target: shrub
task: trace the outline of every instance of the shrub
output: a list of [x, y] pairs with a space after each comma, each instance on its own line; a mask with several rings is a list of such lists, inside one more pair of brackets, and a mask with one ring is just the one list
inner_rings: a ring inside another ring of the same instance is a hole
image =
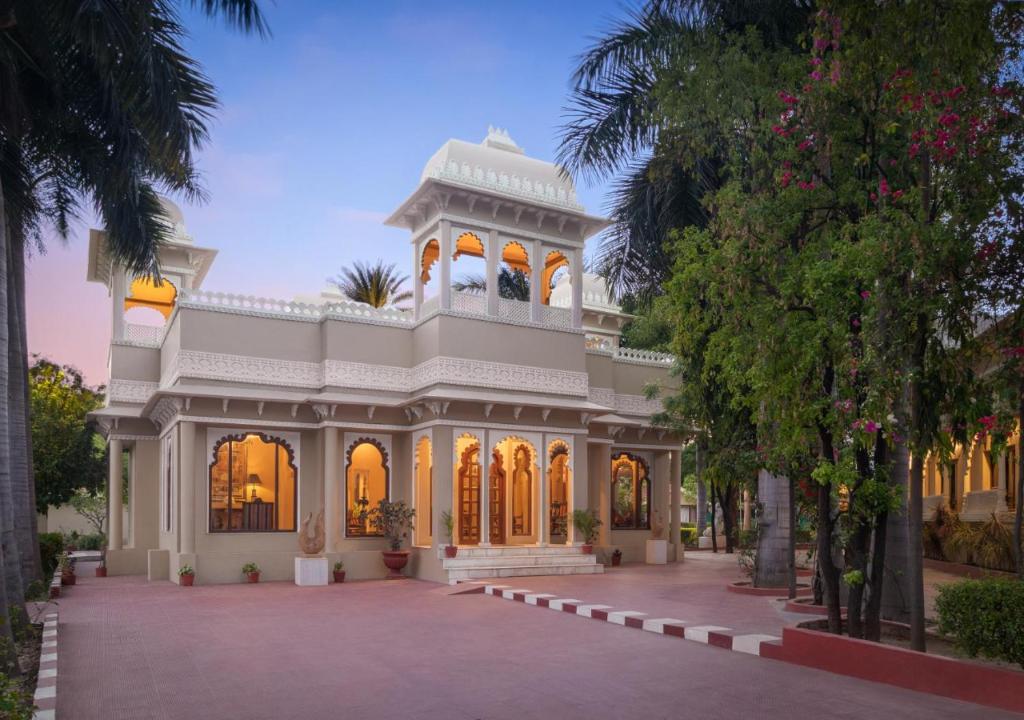
[[94, 551], [103, 549], [105, 542], [105, 536], [101, 533], [92, 533], [88, 534], [80, 535], [77, 540], [78, 549]]
[[603, 524], [593, 509], [577, 509], [573, 511], [573, 523], [575, 528], [583, 537], [585, 544], [592, 544], [597, 540], [598, 534], [598, 528]]
[[681, 527], [681, 542], [685, 545], [695, 545], [698, 541], [697, 531], [695, 527]]
[[44, 576], [48, 578], [52, 576], [57, 567], [58, 557], [64, 550], [64, 536], [59, 532], [48, 532], [38, 534], [40, 551]]
[[957, 521], [955, 525], [950, 527], [947, 536], [942, 542], [942, 552], [946, 560], [956, 563], [971, 563], [973, 556], [973, 552], [977, 542], [975, 526]]
[[971, 657], [979, 655], [1016, 663], [1024, 667], [1024, 583], [1016, 580], [987, 578], [979, 580], [965, 580], [940, 586], [936, 603], [940, 632], [953, 636], [955, 646]]
[[0, 718], [12, 720], [32, 720], [34, 713], [33, 698], [24, 690], [19, 682], [0, 672]]
[[975, 536], [975, 546], [972, 553], [974, 563], [982, 567], [1009, 572], [1015, 571], [1015, 563], [1012, 532], [993, 515], [989, 521], [977, 528]]

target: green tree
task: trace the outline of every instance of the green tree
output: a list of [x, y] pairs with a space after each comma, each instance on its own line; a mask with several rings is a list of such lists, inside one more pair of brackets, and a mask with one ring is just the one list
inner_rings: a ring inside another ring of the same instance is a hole
[[78, 370], [70, 366], [62, 366], [35, 355], [29, 373], [32, 445], [37, 511], [44, 514], [49, 506], [59, 506], [67, 503], [78, 489], [94, 492], [103, 486], [106, 475], [106, 457], [93, 425], [85, 415], [103, 405], [103, 392], [87, 386]]
[[377, 308], [408, 301], [413, 295], [411, 291], [402, 291], [401, 286], [408, 281], [408, 276], [401, 275], [396, 269], [396, 264], [387, 264], [379, 260], [375, 264], [369, 265], [356, 261], [351, 268], [344, 268], [340, 274], [328, 281], [352, 301], [368, 304]]
[[219, 15], [241, 29], [265, 33], [266, 27], [255, 0], [182, 0], [175, 2], [120, 0], [98, 3], [11, 1], [0, 4], [0, 86], [5, 89], [0, 111], [0, 293], [0, 379], [0, 395], [8, 399], [0, 413], [0, 569], [4, 582], [3, 606], [21, 599], [28, 584], [40, 577], [28, 412], [24, 279], [25, 245], [42, 240], [42, 229], [52, 227], [66, 237], [70, 220], [83, 202], [91, 202], [104, 222], [112, 259], [141, 275], [158, 275], [155, 252], [167, 233], [157, 195], [157, 188], [202, 197], [191, 153], [207, 138], [206, 124], [216, 106], [215, 90], [183, 48], [185, 32], [178, 15], [180, 6], [195, 7], [211, 17]]
[[[522, 270], [514, 270], [502, 265], [499, 269], [497, 276], [498, 284], [498, 296], [502, 298], [528, 302], [530, 298], [529, 278]], [[481, 294], [486, 293], [486, 277], [478, 274], [469, 274], [452, 283], [453, 289], [457, 291]]]

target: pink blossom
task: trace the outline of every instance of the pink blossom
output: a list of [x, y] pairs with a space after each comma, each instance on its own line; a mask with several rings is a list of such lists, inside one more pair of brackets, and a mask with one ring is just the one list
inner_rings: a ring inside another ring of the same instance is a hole
[[855, 327], [859, 327], [861, 326], [861, 322], [859, 319], [855, 318], [856, 319], [853, 319], [851, 324]]
[[789, 105], [793, 105], [798, 102], [798, 98], [783, 91], [779, 91], [778, 96], [785, 104]]
[[879, 187], [879, 191], [880, 195], [885, 196], [889, 194], [890, 190], [886, 179], [884, 177], [880, 180]]
[[901, 198], [904, 194], [902, 190], [897, 190], [892, 193], [892, 198], [895, 200]]
[[889, 164], [890, 167], [894, 167], [897, 165], [897, 161], [894, 159], [890, 159]]
[[877, 202], [878, 197], [876, 193], [874, 192], [869, 192], [869, 197], [872, 202]]
[[812, 181], [804, 181], [802, 180], [798, 182], [798, 188], [805, 190], [813, 190], [815, 187], [815, 183]]
[[867, 290], [864, 290], [860, 292], [860, 297], [865, 300], [870, 298], [871, 296], [871, 292]]
[[815, 70], [808, 75], [815, 81], [821, 81], [823, 77], [821, 71]]
[[822, 64], [823, 60], [819, 57], [815, 57], [810, 60], [810, 64], [813, 66], [817, 66]]
[[812, 140], [808, 139], [803, 140], [798, 146], [798, 151], [804, 151], [812, 146]]
[[864, 428], [868, 433], [874, 433], [879, 429], [879, 425], [873, 421], [870, 420], [865, 423]]
[[993, 415], [988, 416], [979, 417], [978, 422], [987, 430], [992, 430], [996, 423], [997, 417]]
[[920, 151], [920, 143], [912, 143], [908, 149], [908, 157], [912, 158], [916, 157]]
[[793, 174], [791, 171], [787, 170], [783, 174], [780, 180], [780, 184], [783, 188], [787, 188], [792, 180]]

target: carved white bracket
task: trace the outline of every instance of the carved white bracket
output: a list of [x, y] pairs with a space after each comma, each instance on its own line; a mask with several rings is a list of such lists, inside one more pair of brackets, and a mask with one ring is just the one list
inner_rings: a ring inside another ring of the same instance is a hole
[[642, 439], [646, 433], [648, 428], [644, 427], [640, 427], [638, 430], [638, 439]]
[[550, 408], [543, 408], [541, 412], [542, 420], [546, 422], [550, 414], [551, 410]]
[[484, 405], [484, 412], [485, 418], [489, 418], [491, 414], [494, 407], [494, 403], [488, 403]]
[[297, 413], [299, 405], [296, 403], [291, 405], [291, 417], [294, 418], [297, 416]]
[[590, 422], [593, 417], [593, 414], [585, 412], [580, 412], [580, 423], [585, 426], [589, 425]]
[[496, 219], [497, 214], [502, 206], [501, 202], [496, 200], [492, 200], [492, 220]]
[[517, 205], [514, 210], [514, 221], [515, 225], [519, 225], [521, 215], [525, 208], [525, 206]]
[[185, 397], [187, 398], [184, 398], [184, 408], [186, 412], [190, 411], [191, 399], [193, 398], [189, 397]]
[[330, 415], [332, 418], [335, 416], [337, 408], [337, 404], [331, 404], [330, 407]]
[[537, 211], [536, 216], [537, 214], [537, 229], [539, 230], [541, 227], [546, 214], [544, 211]]
[[[330, 410], [329, 406], [326, 404], [318, 403], [311, 406], [318, 420], [323, 421], [328, 417]], [[296, 408], [298, 406], [292, 406]]]
[[562, 233], [568, 217], [564, 215], [559, 217], [557, 226], [559, 234]]
[[372, 420], [375, 412], [376, 410], [376, 406], [372, 405], [371, 405], [367, 407], [367, 411], [368, 419]]
[[222, 411], [225, 415], [228, 411], [229, 406], [230, 402], [230, 399], [226, 398], [225, 397], [222, 401]]
[[469, 213], [472, 213], [475, 205], [479, 197], [473, 194], [469, 194], [467, 197], [467, 202]]
[[523, 409], [523, 406], [515, 406], [513, 409], [513, 415], [515, 420], [518, 420]]
[[262, 416], [264, 410], [265, 402], [266, 401], [258, 401], [257, 404], [257, 410], [258, 416]]

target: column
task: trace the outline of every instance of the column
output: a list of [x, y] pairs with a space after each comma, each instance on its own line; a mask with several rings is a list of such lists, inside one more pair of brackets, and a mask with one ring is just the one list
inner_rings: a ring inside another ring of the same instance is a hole
[[338, 430], [334, 427], [326, 427], [322, 428], [323, 460], [324, 505], [325, 525], [325, 552], [334, 552], [340, 539], [340, 531], [341, 526], [340, 507], [339, 477], [337, 457], [338, 451]]
[[179, 427], [180, 437], [179, 446], [180, 450], [179, 473], [179, 552], [183, 554], [195, 554], [195, 444], [196, 431], [194, 422], [180, 422]]
[[[490, 510], [489, 506], [490, 482], [489, 472], [490, 466], [490, 433], [486, 431], [481, 431], [480, 436], [481, 447], [479, 457], [481, 465], [480, 472], [480, 537], [479, 546], [490, 547]], [[488, 289], [492, 286], [488, 283]]]
[[125, 328], [124, 315], [125, 311], [124, 304], [126, 293], [126, 282], [125, 271], [114, 264], [111, 269], [112, 320], [112, 338], [117, 341], [125, 338]]
[[487, 238], [486, 261], [486, 311], [488, 316], [495, 317], [499, 315], [498, 269], [501, 259], [501, 250], [498, 230], [489, 230]]
[[440, 265], [439, 288], [439, 296], [440, 308], [446, 310], [451, 308], [451, 224], [449, 220], [441, 220], [439, 224], [439, 261]]
[[681, 461], [682, 447], [677, 447], [671, 452], [670, 473], [670, 512], [669, 533], [670, 541], [675, 549], [674, 559], [678, 562], [683, 560], [684, 552], [684, 546], [681, 539], [681, 524], [680, 520], [681, 504]]
[[667, 531], [666, 524], [669, 520], [669, 512], [666, 512], [670, 494], [668, 485], [670, 484], [671, 464], [670, 452], [666, 450], [655, 451], [654, 459], [652, 497], [652, 529], [654, 524], [654, 512], [658, 513], [663, 531]]
[[109, 455], [108, 484], [107, 492], [108, 496], [108, 550], [122, 550], [123, 542], [122, 511], [122, 467], [123, 445], [121, 439], [111, 438], [108, 444]]
[[594, 488], [596, 495], [598, 516], [602, 523], [600, 528], [599, 545], [606, 547], [611, 545], [611, 446], [606, 443], [589, 443], [588, 448], [588, 454], [590, 458], [590, 470], [591, 476], [594, 480]]
[[582, 327], [583, 280], [583, 254], [582, 249], [576, 249], [572, 254], [572, 258], [570, 270], [571, 275], [572, 307], [571, 311], [572, 323], [572, 327], [578, 329]]
[[[433, 527], [439, 530], [433, 533], [432, 542], [434, 548], [442, 547], [447, 543], [443, 530], [442, 512], [449, 511], [458, 519], [459, 509], [453, 506], [453, 496], [454, 448], [452, 427], [448, 426], [436, 426], [432, 429], [431, 436], [433, 459], [432, 494]], [[457, 543], [457, 534], [453, 542]]]
[[532, 321], [538, 323], [542, 321], [541, 288], [543, 265], [543, 252], [540, 240], [534, 240], [531, 247], [530, 302], [530, 316]]
[[419, 320], [421, 313], [421, 308], [423, 301], [423, 293], [422, 270], [420, 258], [420, 246], [418, 242], [412, 242], [412, 249], [413, 259], [412, 268], [412, 272], [414, 304], [414, 319]]
[[536, 525], [538, 529], [538, 544], [543, 547], [549, 546], [548, 528], [550, 513], [550, 490], [549, 459], [547, 451], [547, 439], [545, 435], [542, 439], [542, 447], [538, 448], [540, 473], [539, 482], [539, 499], [537, 512]]
[[572, 464], [573, 468], [569, 498], [567, 538], [567, 545], [582, 545], [585, 539], [576, 532], [572, 519], [572, 514], [577, 509], [585, 510], [592, 507], [590, 503], [588, 480], [591, 476], [589, 470], [589, 454], [587, 450], [587, 435], [576, 435], [574, 439], [572, 457]]
[[1007, 512], [1008, 508], [1006, 503], [1007, 489], [1006, 455], [1005, 450], [998, 455], [996, 466], [996, 478], [998, 491], [997, 506], [997, 512]]

